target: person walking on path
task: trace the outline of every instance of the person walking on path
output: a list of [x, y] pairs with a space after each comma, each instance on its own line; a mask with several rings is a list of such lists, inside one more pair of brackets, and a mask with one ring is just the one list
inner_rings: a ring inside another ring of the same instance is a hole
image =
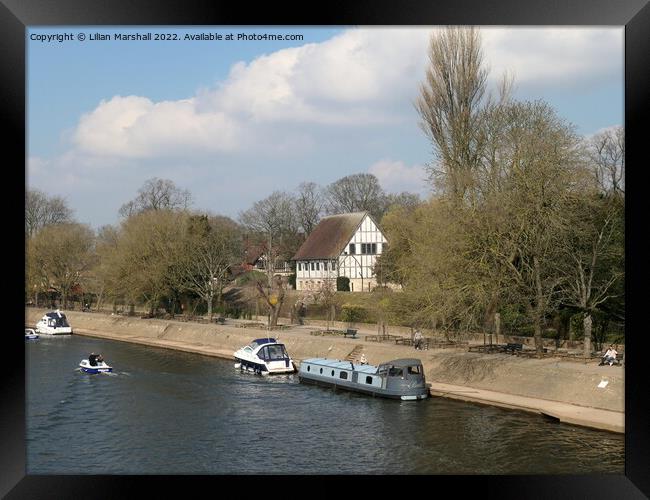
[[416, 350], [421, 350], [422, 340], [423, 339], [421, 331], [418, 329], [414, 332], [413, 342]]

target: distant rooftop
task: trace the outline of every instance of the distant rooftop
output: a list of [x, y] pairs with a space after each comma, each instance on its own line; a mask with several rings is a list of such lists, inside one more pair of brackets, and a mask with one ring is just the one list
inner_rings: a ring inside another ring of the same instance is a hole
[[324, 217], [295, 254], [292, 260], [329, 259], [334, 259], [338, 258], [368, 212], [365, 211], [361, 212], [357, 212], [333, 215]]

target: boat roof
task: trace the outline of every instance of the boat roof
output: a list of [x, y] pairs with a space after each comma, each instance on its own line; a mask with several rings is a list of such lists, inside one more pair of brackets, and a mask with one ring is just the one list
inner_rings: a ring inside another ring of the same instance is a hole
[[45, 316], [53, 318], [60, 317], [65, 317], [65, 315], [58, 310], [54, 311], [45, 313]]
[[377, 366], [369, 365], [355, 364], [349, 361], [345, 361], [323, 358], [309, 358], [311, 359], [306, 359], [302, 362], [310, 363], [337, 369], [349, 370], [354, 369], [356, 372], [374, 374], [377, 370]]
[[382, 365], [390, 365], [398, 367], [402, 367], [418, 365], [422, 364], [421, 360], [416, 358], [401, 358], [382, 363]]
[[261, 345], [271, 344], [275, 344], [277, 343], [276, 339], [268, 337], [264, 337], [266, 338], [261, 338], [253, 340], [249, 345], [252, 347], [263, 346]]

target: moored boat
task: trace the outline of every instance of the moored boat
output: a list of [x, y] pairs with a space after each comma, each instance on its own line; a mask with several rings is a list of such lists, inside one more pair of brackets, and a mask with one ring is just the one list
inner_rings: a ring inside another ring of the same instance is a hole
[[254, 340], [248, 345], [241, 348], [234, 353], [235, 367], [243, 371], [248, 371], [263, 375], [270, 374], [283, 374], [296, 372], [295, 365], [286, 350], [284, 344], [278, 342], [273, 338], [262, 338]]
[[39, 338], [39, 336], [35, 331], [34, 329], [30, 328], [25, 328], [25, 339], [28, 340], [34, 340]]
[[36, 325], [36, 332], [40, 334], [51, 335], [71, 335], [73, 332], [71, 327], [67, 320], [66, 315], [58, 309], [54, 311], [46, 313]]
[[309, 383], [354, 391], [370, 395], [405, 400], [420, 400], [428, 397], [430, 384], [426, 383], [423, 367], [420, 360], [411, 358], [393, 360], [376, 366], [355, 364], [348, 361], [335, 360], [323, 358], [312, 358], [302, 360], [298, 374], [300, 382]]

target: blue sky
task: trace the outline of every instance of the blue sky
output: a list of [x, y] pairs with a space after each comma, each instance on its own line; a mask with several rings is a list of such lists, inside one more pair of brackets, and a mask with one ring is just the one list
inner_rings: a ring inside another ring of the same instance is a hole
[[[431, 146], [420, 129], [413, 103], [426, 66], [426, 49], [433, 27], [346, 28], [260, 27], [80, 27], [30, 27], [27, 40], [28, 140], [27, 186], [66, 198], [78, 221], [98, 227], [119, 222], [118, 207], [133, 198], [144, 181], [152, 177], [168, 178], [193, 194], [194, 208], [234, 217], [275, 190], [293, 191], [303, 181], [312, 181], [324, 186], [348, 174], [367, 172], [375, 174], [388, 192], [407, 190], [426, 196], [428, 189], [423, 166], [432, 160]], [[484, 59], [491, 69], [491, 86], [506, 69], [515, 76], [517, 99], [545, 99], [584, 136], [623, 123], [623, 27], [564, 27], [560, 28], [482, 27]], [[184, 34], [300, 34], [303, 41], [253, 40], [182, 40]], [[175, 33], [181, 40], [113, 41], [115, 33]], [[75, 40], [44, 42], [30, 39], [39, 35], [73, 33]], [[89, 40], [97, 33], [111, 36], [111, 40]], [[76, 40], [78, 33], [86, 34], [86, 41]]]

